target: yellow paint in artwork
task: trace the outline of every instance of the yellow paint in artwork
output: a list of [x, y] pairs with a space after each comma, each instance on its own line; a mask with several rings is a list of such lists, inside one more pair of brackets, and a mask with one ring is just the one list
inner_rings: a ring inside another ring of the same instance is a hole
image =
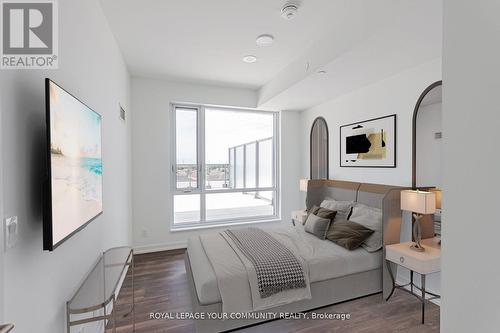
[[366, 153], [362, 153], [358, 154], [358, 159], [371, 160], [381, 160], [386, 158], [387, 150], [387, 134], [385, 131], [383, 134], [383, 140], [386, 144], [386, 146], [382, 147], [382, 133], [377, 133], [369, 134], [367, 137], [371, 144], [369, 151]]

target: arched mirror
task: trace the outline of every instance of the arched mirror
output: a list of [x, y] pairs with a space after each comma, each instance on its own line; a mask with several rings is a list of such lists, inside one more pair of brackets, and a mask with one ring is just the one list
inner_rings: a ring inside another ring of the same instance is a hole
[[310, 179], [329, 179], [329, 136], [328, 127], [326, 121], [323, 117], [319, 117], [314, 120], [310, 134]]
[[443, 179], [442, 172], [442, 81], [437, 81], [426, 88], [421, 95], [416, 104], [413, 117], [413, 140], [412, 187], [415, 189], [425, 189], [436, 191], [436, 195], [438, 199], [436, 203], [437, 212], [432, 216], [426, 217], [428, 221], [423, 221], [422, 226], [422, 238], [428, 238], [433, 237], [435, 233], [440, 237], [441, 221], [441, 192]]

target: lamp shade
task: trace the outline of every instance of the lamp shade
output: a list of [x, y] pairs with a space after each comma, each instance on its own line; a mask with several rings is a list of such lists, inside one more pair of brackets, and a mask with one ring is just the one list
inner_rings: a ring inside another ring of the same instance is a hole
[[402, 190], [401, 193], [401, 209], [403, 210], [421, 214], [433, 214], [436, 209], [436, 197], [435, 193], [431, 192], [422, 191], [414, 190]]
[[435, 188], [437, 189], [432, 189], [431, 192], [435, 193], [436, 197], [436, 209], [442, 209], [442, 191], [443, 190]]
[[301, 192], [307, 192], [309, 179], [300, 179], [300, 182], [299, 187]]

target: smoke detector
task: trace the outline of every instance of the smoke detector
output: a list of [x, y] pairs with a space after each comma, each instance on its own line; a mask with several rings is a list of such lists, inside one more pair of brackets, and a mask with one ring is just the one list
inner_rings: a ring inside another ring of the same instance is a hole
[[288, 3], [283, 7], [281, 11], [281, 15], [284, 19], [289, 20], [293, 19], [297, 14], [298, 12], [298, 7], [296, 4]]

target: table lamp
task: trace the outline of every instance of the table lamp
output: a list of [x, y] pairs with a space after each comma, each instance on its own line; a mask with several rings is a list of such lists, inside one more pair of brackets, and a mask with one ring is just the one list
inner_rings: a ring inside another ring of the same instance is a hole
[[437, 188], [433, 188], [435, 189], [431, 189], [430, 191], [436, 194], [436, 209], [442, 209], [442, 190]]
[[412, 212], [415, 219], [413, 226], [413, 233], [414, 243], [411, 247], [412, 250], [422, 252], [425, 250], [420, 243], [421, 241], [421, 228], [420, 221], [424, 214], [433, 214], [436, 209], [436, 194], [432, 192], [413, 190], [403, 190], [401, 193], [401, 210], [409, 211]]
[[[299, 184], [299, 190], [302, 192], [307, 192], [309, 179], [300, 179]], [[307, 209], [307, 197], [306, 199], [306, 211]]]

